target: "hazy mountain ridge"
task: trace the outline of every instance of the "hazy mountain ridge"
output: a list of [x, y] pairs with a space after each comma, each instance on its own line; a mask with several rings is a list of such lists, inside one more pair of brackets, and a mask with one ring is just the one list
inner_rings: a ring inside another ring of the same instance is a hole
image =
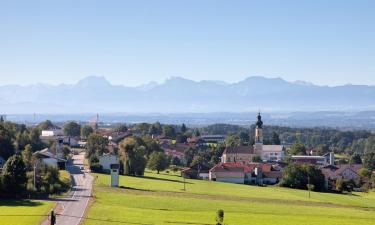
[[309, 110], [313, 111], [326, 110], [346, 110], [355, 111], [375, 109], [375, 86], [357, 85], [346, 85], [333, 87], [325, 86], [318, 86], [304, 81], [288, 82], [280, 78], [266, 78], [259, 76], [250, 77], [236, 83], [227, 83], [219, 81], [194, 81], [179, 77], [173, 77], [160, 84], [153, 82], [137, 87], [128, 87], [121, 85], [113, 85], [104, 78], [91, 76], [81, 80], [75, 85], [53, 85], [39, 84], [27, 86], [12, 85], [0, 86], [1, 113], [19, 113], [25, 110], [38, 113], [55, 113], [68, 112], [73, 113], [96, 112], [211, 112], [219, 111], [236, 112], [253, 111], [259, 109], [270, 111], [286, 111]]

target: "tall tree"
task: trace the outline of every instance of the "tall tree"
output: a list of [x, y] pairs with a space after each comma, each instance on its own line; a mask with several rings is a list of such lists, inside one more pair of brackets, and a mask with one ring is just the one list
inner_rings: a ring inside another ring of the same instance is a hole
[[12, 140], [12, 134], [8, 129], [7, 130], [3, 124], [0, 124], [0, 156], [4, 158], [6, 160], [12, 155], [15, 153], [15, 149]]
[[280, 145], [281, 143], [279, 136], [279, 134], [275, 132], [273, 132], [272, 135], [272, 144], [276, 145]]
[[27, 170], [32, 170], [32, 153], [33, 155], [32, 147], [29, 143], [28, 145], [26, 145], [24, 150], [22, 152], [22, 158], [25, 164]]
[[150, 154], [149, 159], [147, 165], [148, 168], [152, 170], [156, 170], [159, 175], [160, 170], [161, 171], [164, 170], [168, 167], [168, 163], [166, 155], [162, 152], [154, 152]]
[[181, 133], [184, 134], [187, 130], [187, 128], [185, 124], [183, 123], [181, 127]]
[[72, 121], [68, 122], [68, 123], [64, 125], [64, 134], [67, 136], [76, 137], [80, 136], [81, 126], [77, 123], [73, 121]]
[[302, 143], [302, 142], [298, 140], [290, 147], [289, 152], [292, 155], [306, 155], [306, 148]]
[[91, 126], [87, 125], [85, 125], [81, 127], [80, 134], [82, 138], [87, 139], [89, 135], [93, 133], [94, 131], [94, 130]]
[[94, 134], [89, 135], [86, 145], [86, 156], [89, 160], [90, 163], [97, 161], [99, 156], [100, 156], [104, 153], [107, 152], [108, 139], [101, 136], [97, 134], [93, 133]]
[[20, 155], [14, 155], [8, 159], [5, 164], [3, 169], [2, 176], [2, 185], [4, 190], [7, 194], [8, 196], [13, 197], [18, 197], [22, 196], [25, 192], [26, 188], [27, 177], [26, 176], [26, 167]]
[[115, 132], [126, 132], [128, 129], [126, 125], [124, 124], [121, 124], [117, 125], [114, 129]]

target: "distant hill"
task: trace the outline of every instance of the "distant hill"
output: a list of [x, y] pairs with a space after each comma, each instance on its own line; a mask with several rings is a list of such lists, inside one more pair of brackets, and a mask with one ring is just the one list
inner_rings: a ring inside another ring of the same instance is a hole
[[41, 84], [27, 86], [9, 85], [0, 87], [0, 113], [79, 113], [98, 112], [102, 113], [121, 112], [159, 112], [163, 113], [184, 112], [241, 112], [261, 110], [270, 112], [285, 111], [320, 111], [324, 110], [347, 111], [375, 110], [375, 86], [359, 85], [347, 85], [332, 87], [315, 85], [303, 81], [289, 82], [279, 78], [266, 78], [259, 76], [254, 76], [236, 83], [227, 83], [220, 81], [202, 81], [198, 82], [178, 77], [173, 77], [160, 84], [152, 82], [138, 87], [129, 87], [111, 84], [103, 77], [90, 76], [73, 85], [62, 84], [57, 86]]

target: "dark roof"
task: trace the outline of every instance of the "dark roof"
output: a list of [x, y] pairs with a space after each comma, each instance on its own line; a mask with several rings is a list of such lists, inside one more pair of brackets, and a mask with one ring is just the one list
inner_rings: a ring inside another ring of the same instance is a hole
[[234, 147], [226, 147], [223, 154], [254, 154], [254, 150], [253, 146], [238, 146]]

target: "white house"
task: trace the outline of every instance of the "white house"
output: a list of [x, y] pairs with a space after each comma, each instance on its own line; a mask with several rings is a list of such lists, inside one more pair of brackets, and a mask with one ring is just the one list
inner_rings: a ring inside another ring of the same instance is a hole
[[64, 159], [56, 156], [49, 148], [45, 148], [45, 149], [38, 151], [32, 154], [40, 161], [40, 162], [50, 166], [55, 166], [60, 168], [61, 169], [65, 169], [66, 163], [67, 160]]
[[51, 137], [62, 136], [63, 134], [63, 130], [60, 128], [56, 128], [58, 127], [46, 130], [42, 130], [41, 136], [44, 137]]
[[102, 167], [103, 171], [108, 172], [110, 171], [112, 163], [113, 164], [119, 164], [119, 157], [118, 155], [110, 154], [103, 154], [103, 155], [99, 157], [99, 163]]

